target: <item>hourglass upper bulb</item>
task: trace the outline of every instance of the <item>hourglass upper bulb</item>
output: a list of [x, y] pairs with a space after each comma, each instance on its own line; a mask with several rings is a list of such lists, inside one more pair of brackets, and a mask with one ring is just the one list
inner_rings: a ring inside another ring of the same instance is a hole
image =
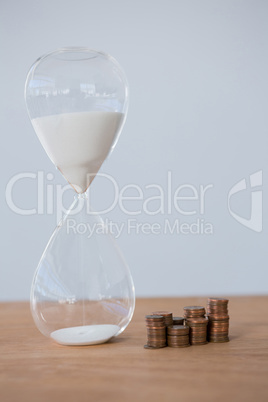
[[35, 131], [47, 154], [76, 192], [83, 193], [91, 183], [110, 151], [114, 148], [124, 123], [127, 111], [128, 101], [128, 87], [125, 74], [115, 59], [104, 53], [85, 48], [64, 48], [41, 57], [34, 63], [28, 74], [25, 87], [25, 96], [28, 112]]

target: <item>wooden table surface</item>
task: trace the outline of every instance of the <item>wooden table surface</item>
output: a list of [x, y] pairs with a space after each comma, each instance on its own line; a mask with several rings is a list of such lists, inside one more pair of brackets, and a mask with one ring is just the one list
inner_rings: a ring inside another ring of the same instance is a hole
[[180, 316], [184, 305], [206, 305], [206, 298], [196, 298], [137, 299], [133, 320], [124, 333], [110, 342], [102, 345], [75, 347], [58, 345], [41, 334], [35, 327], [30, 314], [28, 303], [0, 303], [0, 402], [19, 401], [50, 401], [95, 401], [149, 401], [180, 401], [185, 402], [204, 401], [208, 402], [233, 401], [239, 402], [254, 401], [259, 402], [268, 401], [268, 297], [231, 297], [229, 303], [230, 325], [230, 343], [210, 344], [181, 349], [167, 348], [146, 351], [143, 347], [146, 342], [146, 332], [144, 316], [155, 310], [169, 310]]

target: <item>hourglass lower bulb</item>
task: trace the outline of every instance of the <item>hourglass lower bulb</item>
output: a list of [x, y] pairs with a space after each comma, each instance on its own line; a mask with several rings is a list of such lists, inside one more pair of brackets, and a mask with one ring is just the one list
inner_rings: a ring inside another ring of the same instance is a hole
[[99, 216], [91, 211], [86, 194], [88, 188], [108, 154], [114, 147], [124, 123], [127, 109], [128, 91], [124, 74], [116, 61], [108, 55], [85, 48], [66, 48], [46, 55], [36, 61], [30, 70], [26, 81], [25, 96], [29, 114], [36, 133], [48, 155], [77, 193], [75, 200], [69, 211], [55, 230], [42, 256], [34, 277], [31, 293], [31, 309], [34, 320], [38, 328], [43, 334], [64, 345], [85, 345], [102, 343], [121, 333], [129, 323], [133, 315], [135, 301], [133, 281], [129, 270], [119, 249]]
[[101, 343], [122, 332], [128, 324], [132, 317], [134, 305], [134, 293], [132, 279], [128, 268], [119, 250], [100, 217], [92, 212], [88, 213], [88, 201], [86, 195], [82, 194], [77, 197], [70, 210], [56, 229], [50, 240], [37, 269], [33, 282], [31, 296], [31, 306], [34, 319], [38, 328], [43, 334], [51, 337], [61, 344], [92, 344]]

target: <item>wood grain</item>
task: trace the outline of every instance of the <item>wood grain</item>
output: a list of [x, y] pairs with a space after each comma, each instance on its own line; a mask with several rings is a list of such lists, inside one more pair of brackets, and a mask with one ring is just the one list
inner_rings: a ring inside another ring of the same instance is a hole
[[19, 401], [68, 401], [150, 401], [164, 402], [169, 401], [193, 402], [198, 401], [239, 401], [268, 401], [268, 297], [231, 297], [229, 305], [230, 321], [230, 343], [212, 344], [181, 349], [166, 348], [157, 350], [145, 350], [146, 334], [144, 316], [154, 310], [171, 310], [176, 315], [181, 315], [183, 306], [197, 304], [206, 306], [206, 298], [196, 298], [138, 299], [133, 320], [124, 333], [107, 344], [92, 346], [72, 347], [61, 346], [46, 338], [36, 329], [31, 317], [28, 303], [0, 303], [0, 402]]

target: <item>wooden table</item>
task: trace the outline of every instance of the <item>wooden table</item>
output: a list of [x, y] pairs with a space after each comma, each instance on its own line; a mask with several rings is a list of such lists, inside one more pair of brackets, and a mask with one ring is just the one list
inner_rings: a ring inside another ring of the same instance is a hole
[[176, 315], [181, 315], [183, 306], [188, 305], [206, 305], [206, 298], [196, 298], [138, 299], [133, 320], [124, 333], [107, 344], [92, 346], [72, 347], [61, 346], [40, 334], [35, 327], [30, 314], [28, 303], [0, 303], [0, 402], [19, 401], [49, 401], [95, 401], [149, 401], [180, 401], [185, 402], [204, 401], [208, 402], [233, 401], [239, 402], [254, 401], [259, 402], [268, 401], [268, 297], [231, 297], [229, 302], [230, 326], [230, 342], [221, 344], [209, 344], [202, 346], [193, 346], [183, 349], [168, 348], [153, 350], [145, 350], [146, 334], [144, 316], [154, 310], [171, 310]]

